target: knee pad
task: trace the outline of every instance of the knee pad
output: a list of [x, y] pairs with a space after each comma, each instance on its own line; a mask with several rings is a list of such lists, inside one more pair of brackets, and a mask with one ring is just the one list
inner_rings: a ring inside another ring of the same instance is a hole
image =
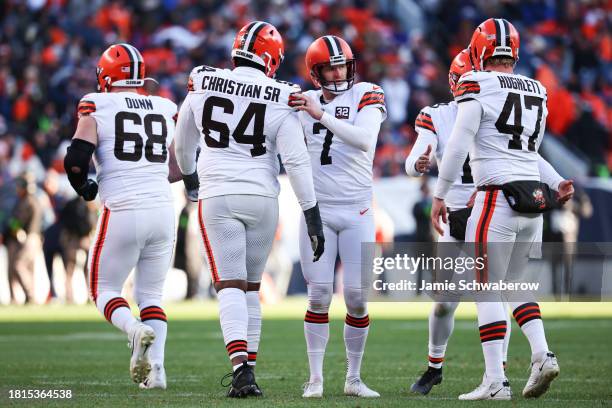
[[324, 284], [316, 283], [310, 283], [308, 286], [308, 300], [309, 302], [308, 309], [313, 312], [318, 313], [328, 313], [329, 308], [333, 292], [333, 283]]
[[434, 311], [434, 315], [437, 317], [442, 317], [447, 315], [448, 314], [453, 314], [456, 309], [458, 306], [458, 302], [438, 302], [435, 304]]
[[367, 313], [367, 293], [365, 288], [350, 287], [344, 286], [344, 297], [347, 310], [347, 313], [353, 317], [364, 317]]

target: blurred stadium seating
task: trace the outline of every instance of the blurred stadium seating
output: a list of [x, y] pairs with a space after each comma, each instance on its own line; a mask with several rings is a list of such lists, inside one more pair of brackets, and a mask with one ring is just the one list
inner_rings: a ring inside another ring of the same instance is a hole
[[[612, 183], [608, 179], [612, 164], [612, 92], [610, 1], [504, 1], [500, 2], [432, 0], [421, 2], [409, 0], [350, 1], [314, 0], [310, 1], [174, 0], [144, 0], [130, 1], [8, 0], [0, 3], [0, 198], [0, 226], [5, 226], [16, 199], [14, 184], [18, 176], [28, 170], [41, 188], [38, 194], [48, 205], [44, 227], [52, 225], [57, 201], [42, 191], [43, 181], [59, 172], [57, 197], [72, 195], [61, 166], [66, 146], [76, 127], [76, 104], [82, 95], [95, 90], [95, 65], [102, 50], [111, 43], [128, 42], [142, 50], [148, 74], [160, 83], [149, 83], [147, 92], [162, 95], [180, 103], [186, 92], [186, 79], [191, 67], [202, 64], [230, 67], [229, 52], [236, 29], [251, 19], [263, 19], [276, 25], [286, 41], [286, 58], [277, 77], [300, 84], [304, 88], [311, 87], [303, 61], [305, 49], [315, 37], [330, 33], [345, 37], [357, 53], [359, 79], [378, 83], [384, 87], [390, 114], [379, 137], [375, 162], [378, 192], [389, 186], [404, 185], [399, 191], [409, 193], [418, 191], [418, 182], [395, 177], [403, 174], [403, 163], [416, 136], [412, 123], [421, 107], [450, 100], [446, 76], [451, 58], [467, 44], [474, 27], [489, 16], [502, 16], [512, 21], [520, 32], [522, 41], [517, 72], [538, 78], [548, 89], [547, 143], [542, 151], [563, 176], [577, 178], [592, 209], [581, 225], [578, 239], [592, 241], [612, 241], [612, 213], [608, 205], [612, 192]], [[408, 239], [414, 227], [410, 208], [389, 208], [380, 192], [376, 198], [395, 224], [395, 235]]]

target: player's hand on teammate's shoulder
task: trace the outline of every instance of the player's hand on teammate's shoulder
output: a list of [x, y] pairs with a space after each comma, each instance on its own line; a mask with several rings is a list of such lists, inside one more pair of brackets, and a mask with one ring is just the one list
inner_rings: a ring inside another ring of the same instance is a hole
[[440, 224], [440, 217], [442, 217], [442, 222], [446, 224], [447, 222], [447, 211], [446, 204], [444, 200], [433, 196], [431, 214], [431, 220], [435, 230], [441, 235], [444, 235], [444, 232]]
[[425, 152], [421, 155], [419, 157], [415, 163], [414, 167], [417, 172], [421, 173], [425, 173], [429, 171], [431, 165], [430, 156], [432, 149], [431, 145], [428, 145], [428, 146]]
[[573, 197], [574, 193], [573, 180], [564, 180], [559, 183], [559, 189], [557, 193], [557, 199], [560, 205], [563, 205]]
[[316, 120], [320, 120], [323, 115], [323, 111], [320, 106], [315, 103], [313, 99], [306, 95], [305, 94], [296, 92], [297, 93], [292, 93], [289, 97], [289, 106], [299, 111], [304, 111], [308, 113], [312, 118]]

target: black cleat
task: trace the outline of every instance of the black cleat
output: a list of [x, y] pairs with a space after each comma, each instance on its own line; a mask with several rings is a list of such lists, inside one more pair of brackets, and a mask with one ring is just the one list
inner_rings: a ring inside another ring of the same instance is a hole
[[245, 398], [249, 396], [262, 396], [263, 394], [255, 381], [255, 376], [252, 367], [248, 365], [246, 361], [239, 368], [232, 373], [227, 374], [222, 380], [222, 386], [225, 378], [232, 376], [232, 380], [230, 384], [226, 385], [231, 388], [228, 390], [227, 397], [234, 398]]
[[424, 372], [417, 382], [413, 383], [411, 387], [411, 391], [417, 393], [424, 395], [426, 395], [430, 392], [434, 385], [437, 385], [441, 383], [443, 379], [442, 372], [442, 368], [438, 369], [432, 367], [428, 367], [427, 371]]

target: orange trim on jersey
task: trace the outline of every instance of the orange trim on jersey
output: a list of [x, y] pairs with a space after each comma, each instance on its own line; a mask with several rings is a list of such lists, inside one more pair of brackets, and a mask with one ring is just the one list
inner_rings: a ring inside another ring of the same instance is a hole
[[82, 115], [87, 115], [91, 113], [96, 111], [96, 106], [94, 102], [89, 100], [83, 100], [79, 102], [77, 109], [78, 113]]
[[434, 125], [430, 115], [424, 112], [421, 112], [417, 117], [415, 123], [415, 127], [420, 127], [429, 130], [435, 134], [437, 135], [437, 133]]
[[380, 104], [384, 106], [385, 104], [384, 97], [384, 93], [380, 92], [366, 92], [362, 97], [359, 103], [358, 108], [358, 112], [362, 109], [367, 106]]
[[207, 255], [207, 257], [213, 280], [213, 282], [218, 282], [219, 280], [216, 264], [213, 253], [211, 245], [207, 235], [202, 213], [202, 200], [199, 200], [198, 205], [198, 218], [202, 237]]
[[484, 264], [482, 270], [476, 269], [476, 277], [479, 282], [488, 282], [488, 259], [486, 256], [487, 252], [488, 232], [489, 225], [494, 211], [497, 197], [499, 190], [495, 190], [493, 191], [487, 191], [484, 200], [482, 212], [480, 216], [476, 231], [476, 256], [482, 258]]
[[94, 248], [91, 264], [90, 273], [90, 290], [92, 298], [95, 304], [97, 298], [98, 279], [99, 271], [99, 265], [102, 249], [105, 241], [110, 215], [110, 210], [104, 206], [100, 227]]
[[474, 81], [466, 81], [459, 83], [453, 95], [455, 97], [463, 96], [463, 95], [471, 93], [476, 94], [480, 93], [480, 86], [478, 82]]

